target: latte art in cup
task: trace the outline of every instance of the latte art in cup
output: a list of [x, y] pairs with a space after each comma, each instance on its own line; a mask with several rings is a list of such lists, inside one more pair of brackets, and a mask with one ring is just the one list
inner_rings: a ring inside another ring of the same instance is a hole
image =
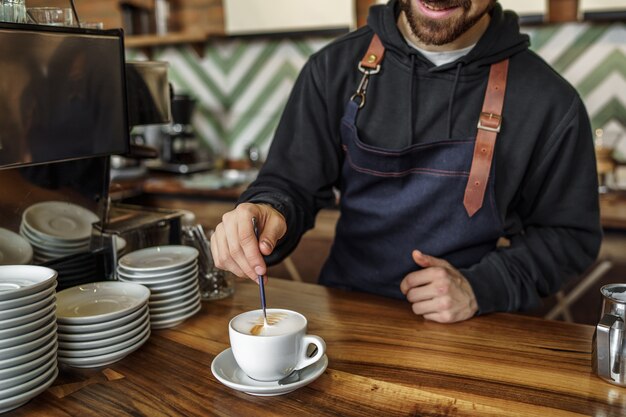
[[[307, 334], [307, 319], [301, 314], [292, 310], [278, 309], [267, 309], [268, 324], [264, 324], [263, 310], [248, 311], [237, 316], [229, 322], [229, 337], [233, 355], [238, 365], [248, 377], [260, 381], [277, 381], [286, 376], [296, 369], [302, 369], [317, 362], [324, 356], [326, 348], [324, 340], [318, 336]], [[310, 355], [306, 353], [314, 345], [317, 349], [316, 353]]]
[[295, 332], [303, 328], [306, 324], [305, 320], [302, 316], [280, 311], [282, 312], [271, 312], [267, 314], [267, 325], [265, 325], [263, 315], [256, 312], [250, 312], [239, 316], [233, 321], [232, 325], [235, 330], [241, 333], [257, 336], [276, 336]]

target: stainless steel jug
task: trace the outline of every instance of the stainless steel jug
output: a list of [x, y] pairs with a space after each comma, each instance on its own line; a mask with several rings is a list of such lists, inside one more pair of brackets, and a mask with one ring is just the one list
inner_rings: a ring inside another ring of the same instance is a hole
[[594, 333], [592, 345], [592, 363], [593, 371], [601, 378], [613, 384], [626, 386], [626, 344], [625, 339], [626, 303], [626, 284], [607, 284], [600, 289], [603, 299], [602, 315]]

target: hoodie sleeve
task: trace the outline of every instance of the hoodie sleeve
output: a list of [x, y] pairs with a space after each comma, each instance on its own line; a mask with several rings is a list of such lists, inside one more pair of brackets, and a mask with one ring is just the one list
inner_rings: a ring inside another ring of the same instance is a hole
[[556, 292], [566, 280], [580, 274], [593, 263], [598, 253], [602, 236], [599, 215], [598, 185], [591, 129], [588, 117], [580, 98], [576, 96], [567, 113], [553, 134], [548, 138], [539, 163], [534, 165], [520, 191], [520, 199], [514, 210], [522, 225], [522, 231], [507, 237], [511, 243], [509, 247], [499, 249], [485, 256], [479, 263], [461, 271], [473, 287], [479, 307], [479, 314], [495, 311], [527, 311], [540, 305], [541, 298]]
[[312, 58], [305, 65], [296, 82], [289, 98], [275, 134], [267, 159], [257, 178], [241, 196], [239, 202], [265, 203], [271, 205], [284, 215], [287, 223], [287, 233], [279, 242], [272, 254], [265, 258], [268, 264], [274, 264], [285, 258], [297, 245], [304, 232], [313, 227], [316, 214], [322, 208], [332, 205], [335, 199], [333, 189], [339, 175], [341, 154], [338, 133], [329, 119], [325, 98], [318, 82], [319, 77]]

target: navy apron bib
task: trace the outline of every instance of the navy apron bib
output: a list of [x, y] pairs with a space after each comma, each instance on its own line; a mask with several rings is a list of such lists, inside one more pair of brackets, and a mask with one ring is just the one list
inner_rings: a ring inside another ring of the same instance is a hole
[[359, 139], [355, 121], [361, 104], [351, 99], [347, 104], [341, 123], [342, 146], [345, 153], [342, 169], [340, 215], [331, 252], [320, 274], [320, 283], [324, 285], [369, 292], [397, 298], [405, 298], [400, 290], [400, 283], [407, 274], [420, 268], [412, 259], [412, 250], [418, 249], [426, 254], [446, 259], [456, 268], [470, 267], [495, 248], [497, 240], [504, 233], [495, 203], [493, 165], [490, 169], [482, 206], [476, 213], [470, 216], [463, 204], [476, 142], [475, 137], [439, 140], [417, 144], [401, 150], [389, 150], [367, 145]]

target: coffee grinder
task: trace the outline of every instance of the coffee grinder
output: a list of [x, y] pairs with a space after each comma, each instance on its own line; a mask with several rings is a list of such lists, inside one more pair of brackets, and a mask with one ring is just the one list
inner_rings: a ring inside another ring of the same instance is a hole
[[160, 156], [159, 160], [150, 161], [147, 165], [148, 169], [183, 174], [194, 173], [211, 169], [214, 165], [212, 155], [200, 145], [191, 122], [196, 103], [195, 99], [185, 94], [176, 94], [171, 101], [172, 123], [162, 127], [160, 134]]

